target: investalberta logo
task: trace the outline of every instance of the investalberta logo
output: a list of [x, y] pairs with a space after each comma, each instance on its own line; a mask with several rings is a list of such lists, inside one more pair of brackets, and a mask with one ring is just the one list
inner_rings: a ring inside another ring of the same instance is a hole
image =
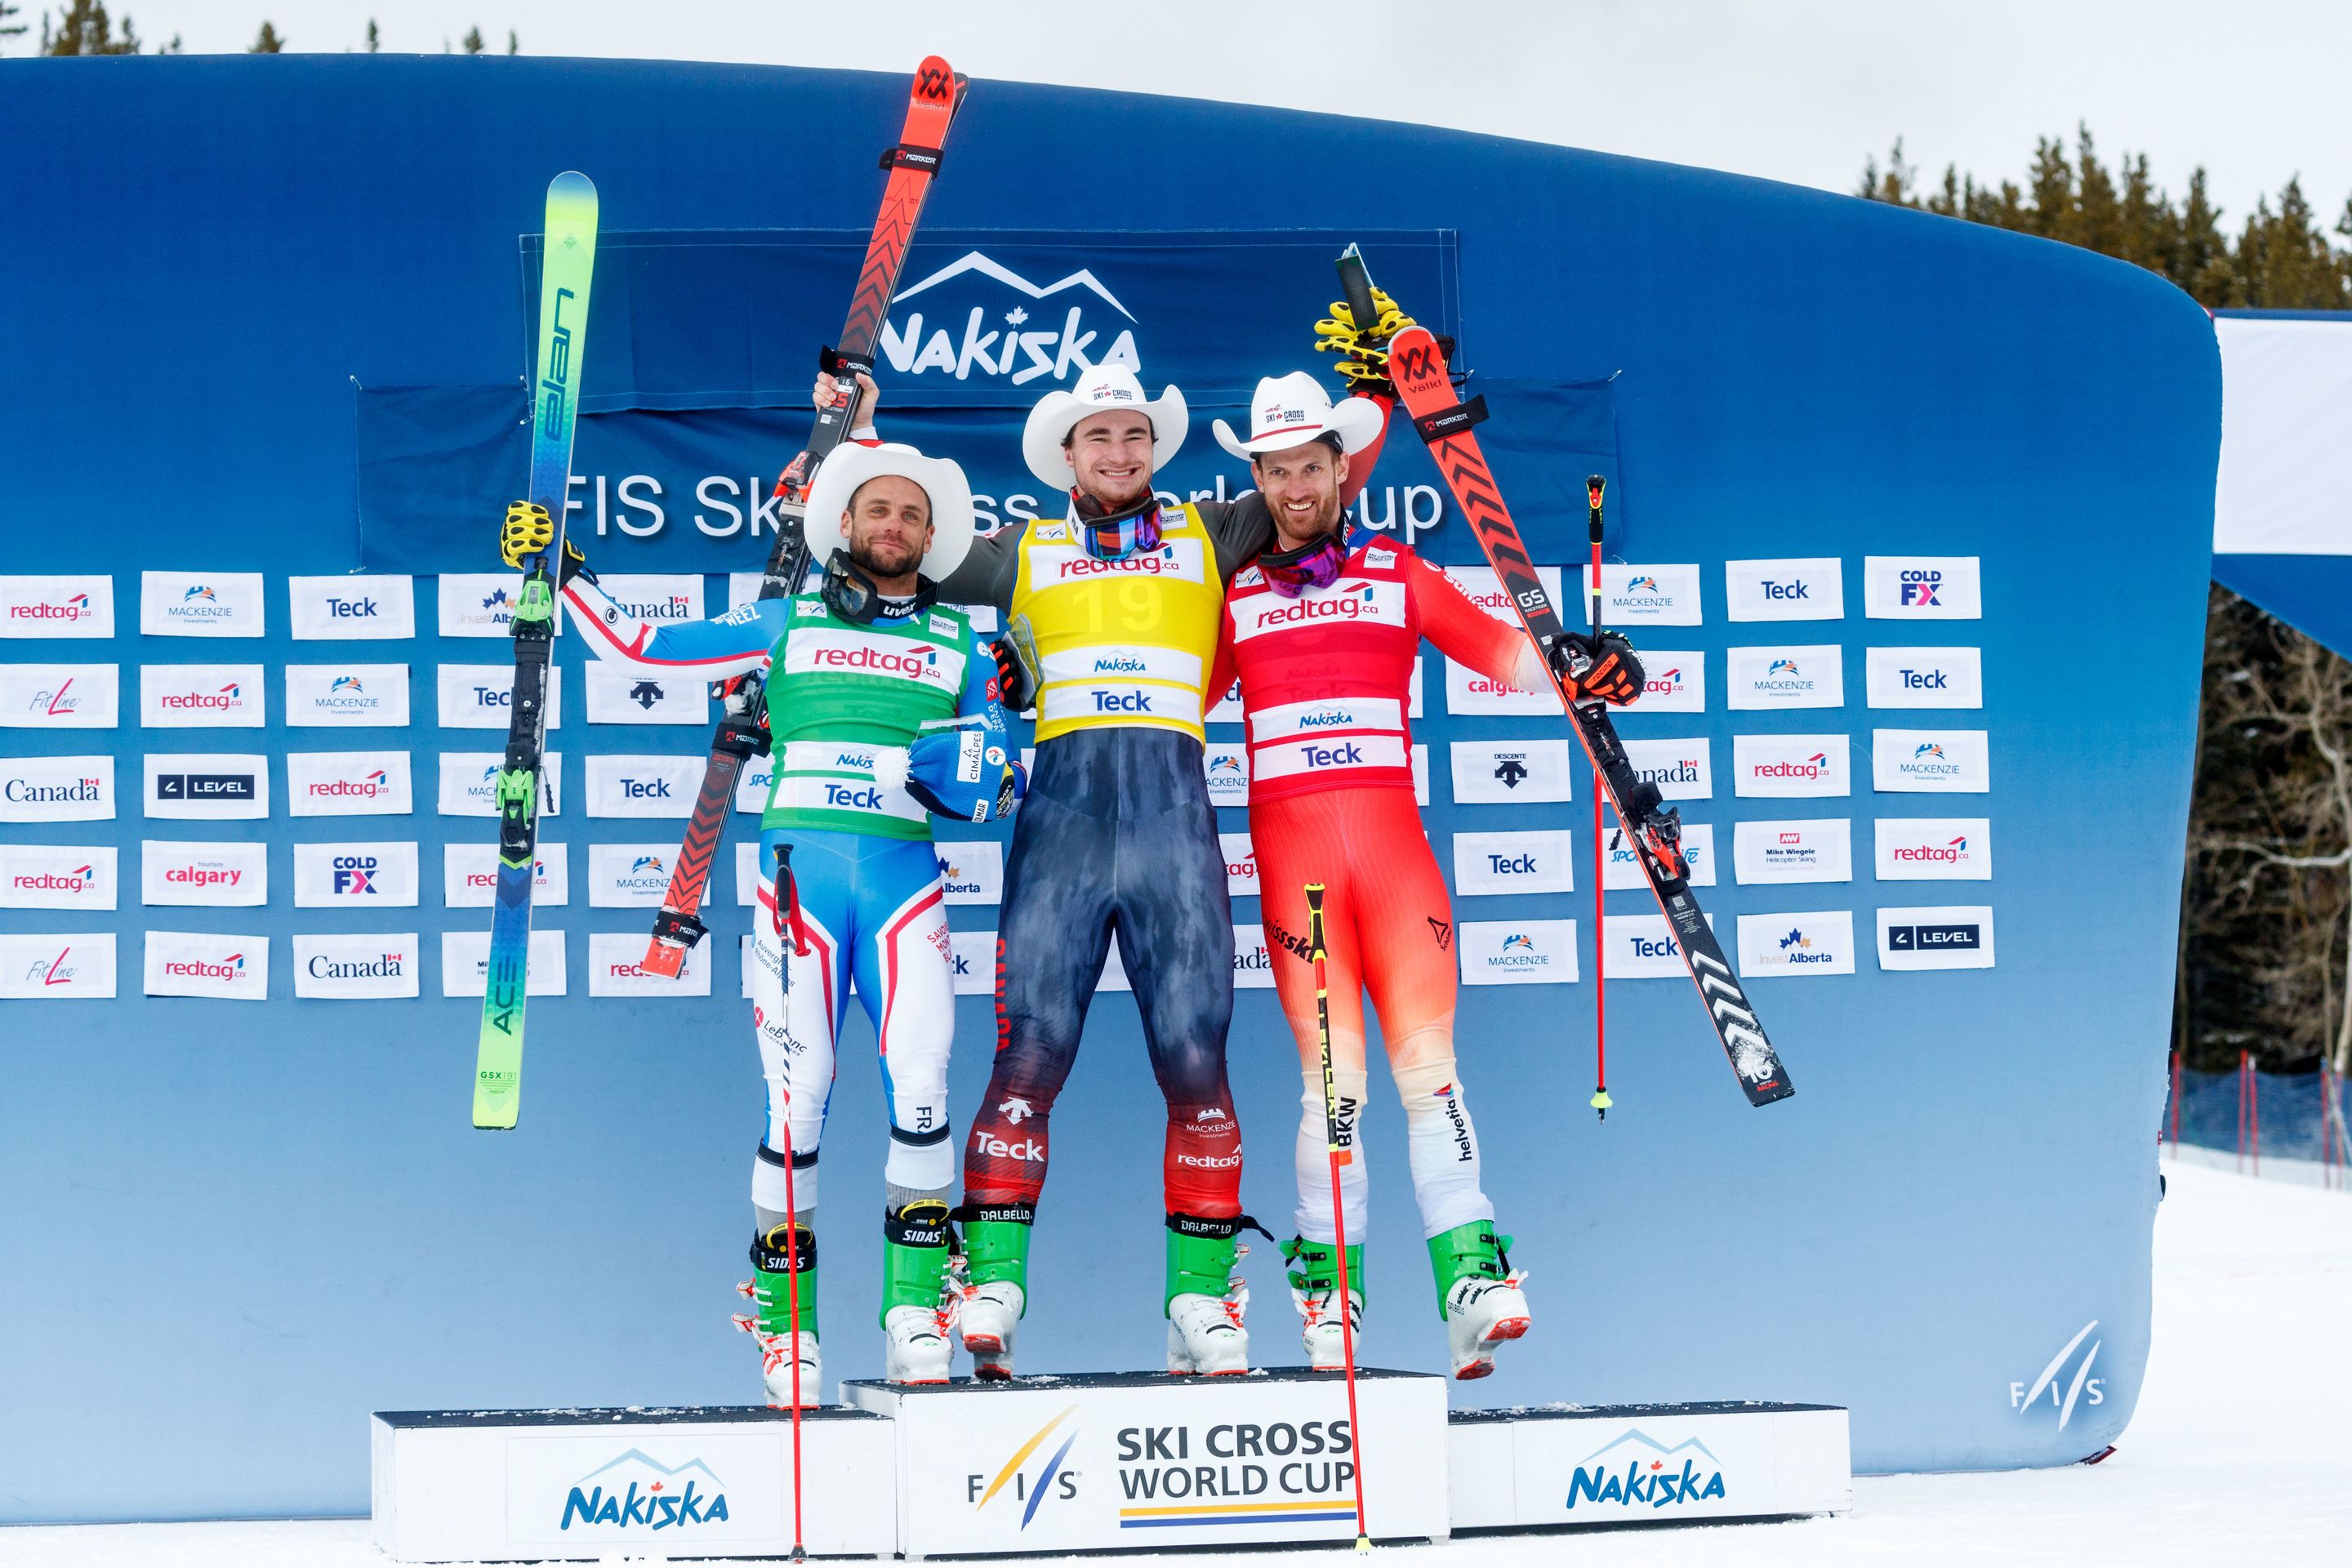
[[1668, 1447], [1634, 1427], [1591, 1454], [1578, 1466], [1571, 1478], [1565, 1507], [1572, 1512], [1580, 1503], [1614, 1505], [1622, 1510], [1663, 1510], [1682, 1504], [1725, 1499], [1727, 1495], [1723, 1467], [1701, 1441], [1694, 1437]]
[[[650, 1532], [726, 1521], [730, 1516], [723, 1481], [698, 1457], [675, 1467], [665, 1466], [639, 1449], [633, 1448], [593, 1471], [569, 1489], [558, 1527], [567, 1531], [576, 1523], [623, 1529], [642, 1528]], [[623, 1478], [610, 1473], [633, 1465], [653, 1474]]]
[[[1058, 384], [1101, 365], [1141, 369], [1133, 330], [1136, 318], [1088, 269], [1082, 268], [1041, 287], [976, 249], [899, 291], [894, 301], [895, 319], [881, 327], [878, 347], [895, 373], [916, 375], [938, 372], [967, 382], [976, 374], [1021, 385], [1045, 377]], [[897, 310], [919, 297], [923, 302], [910, 310]]]

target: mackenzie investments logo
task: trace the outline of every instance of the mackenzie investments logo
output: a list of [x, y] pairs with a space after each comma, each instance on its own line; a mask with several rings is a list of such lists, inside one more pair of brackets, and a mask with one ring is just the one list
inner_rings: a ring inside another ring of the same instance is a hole
[[1033, 1479], [1024, 1467], [1077, 1410], [1075, 1404], [1055, 1415], [1022, 1443], [994, 1475], [986, 1479], [976, 1473], [966, 1476], [967, 1495], [977, 1510], [985, 1509], [1000, 1493], [1024, 1504], [1019, 1529], [1025, 1530], [1049, 1495], [1069, 1500], [1076, 1495], [1077, 1475], [1063, 1471], [1064, 1463], [1082, 1428], [1071, 1424]]
[[664, 1465], [634, 1447], [583, 1478], [569, 1489], [558, 1527], [568, 1531], [575, 1524], [628, 1529], [641, 1527], [649, 1534], [726, 1521], [730, 1516], [724, 1483], [700, 1458], [690, 1458], [674, 1467]]
[[1522, 951], [1531, 953], [1535, 951], [1532, 940], [1526, 933], [1512, 933], [1505, 937], [1501, 944], [1502, 951], [1507, 953], [1515, 950]]
[[[1086, 268], [1041, 286], [976, 249], [899, 291], [893, 302], [895, 320], [882, 325], [877, 347], [895, 373], [918, 376], [937, 371], [962, 382], [978, 376], [1019, 386], [1045, 377], [1058, 385], [1099, 366], [1142, 367], [1134, 334], [1136, 317]], [[897, 310], [919, 297], [923, 302], [909, 310]]]
[[1914, 761], [1924, 759], [1942, 760], [1945, 756], [1944, 750], [1940, 744], [1930, 742], [1923, 742], [1916, 747], [1913, 754]]
[[1243, 773], [1243, 765], [1238, 756], [1229, 753], [1222, 753], [1211, 758], [1208, 770], [1212, 776], [1229, 773], [1237, 775]]
[[1654, 595], [1660, 592], [1660, 586], [1654, 575], [1636, 575], [1628, 580], [1622, 591], [1626, 595], [1640, 594]]

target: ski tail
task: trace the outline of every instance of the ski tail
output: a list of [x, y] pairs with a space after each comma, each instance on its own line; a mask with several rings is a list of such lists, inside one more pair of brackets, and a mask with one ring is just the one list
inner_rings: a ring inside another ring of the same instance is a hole
[[524, 1018], [547, 696], [555, 626], [554, 563], [561, 561], [598, 223], [597, 192], [586, 176], [569, 171], [552, 180], [547, 193], [529, 494], [555, 522], [551, 550], [529, 560], [512, 618], [516, 665], [507, 747], [493, 787], [499, 817], [499, 854], [475, 1083], [473, 1123], [484, 1130], [510, 1130], [518, 1124]]
[[[1794, 1089], [1746, 994], [1687, 885], [1687, 865], [1679, 848], [1680, 817], [1672, 810], [1628, 811], [1625, 801], [1642, 799], [1639, 784], [1607, 713], [1600, 704], [1577, 702], [1556, 671], [1555, 689], [1668, 921], [1720, 1042], [1748, 1100], [1759, 1106], [1788, 1097]], [[1391, 371], [1401, 398], [1528, 633], [1544, 649], [1563, 634], [1563, 626], [1472, 431], [1487, 416], [1483, 398], [1458, 399], [1445, 356], [1433, 333], [1416, 325], [1398, 333], [1391, 345]], [[1604, 931], [1595, 931], [1596, 954], [1603, 954]]]
[[[968, 81], [938, 55], [922, 60], [910, 85], [907, 113], [898, 142], [883, 152], [879, 166], [889, 174], [838, 343], [823, 351], [820, 369], [835, 377], [835, 402], [816, 415], [808, 441], [781, 474], [772, 494], [778, 521], [775, 540], [763, 570], [758, 598], [777, 598], [800, 592], [812, 563], [803, 512], [818, 465], [847, 437], [857, 416], [856, 374], [872, 372], [874, 352], [931, 185], [941, 164], [947, 135], [966, 95]], [[756, 672], [738, 679], [720, 692], [729, 712], [715, 737], [681, 848], [649, 940], [645, 967], [674, 976], [706, 931], [698, 916], [731, 805], [735, 778], [750, 757], [767, 751], [764, 677]]]

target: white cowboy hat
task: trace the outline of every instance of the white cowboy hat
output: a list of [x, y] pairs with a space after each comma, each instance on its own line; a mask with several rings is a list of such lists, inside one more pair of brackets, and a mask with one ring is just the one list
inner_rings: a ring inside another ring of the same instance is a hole
[[1063, 447], [1071, 431], [1086, 416], [1110, 409], [1137, 408], [1146, 416], [1154, 436], [1153, 463], [1155, 469], [1164, 467], [1181, 447], [1190, 425], [1187, 406], [1181, 392], [1172, 385], [1164, 386], [1160, 399], [1148, 401], [1135, 374], [1123, 366], [1099, 366], [1081, 374], [1069, 391], [1050, 391], [1030, 412], [1024, 433], [1023, 450], [1030, 469], [1042, 482], [1060, 491], [1070, 488], [1073, 475]]
[[965, 559], [974, 534], [974, 511], [968, 479], [960, 466], [951, 459], [927, 458], [912, 446], [892, 442], [871, 446], [845, 441], [821, 461], [804, 514], [813, 549], [820, 556], [859, 486], [877, 477], [898, 476], [910, 479], [924, 490], [931, 506], [932, 540], [919, 569], [936, 583], [945, 578]]
[[1370, 445], [1385, 428], [1385, 418], [1378, 404], [1369, 398], [1347, 397], [1336, 406], [1320, 384], [1308, 373], [1294, 372], [1283, 376], [1261, 378], [1251, 401], [1248, 439], [1238, 439], [1223, 419], [1213, 421], [1214, 437], [1229, 454], [1248, 459], [1258, 454], [1297, 446], [1328, 434], [1339, 438], [1344, 452], [1353, 454]]

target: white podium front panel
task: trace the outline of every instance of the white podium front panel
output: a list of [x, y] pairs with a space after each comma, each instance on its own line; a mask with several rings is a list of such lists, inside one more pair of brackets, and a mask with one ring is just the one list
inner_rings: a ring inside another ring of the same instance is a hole
[[967, 1552], [1045, 1552], [1110, 1548], [1162, 1550], [1263, 1542], [1347, 1542], [1355, 1537], [1353, 1483], [1357, 1463], [1363, 1464], [1370, 1532], [1375, 1539], [1444, 1538], [1447, 1533], [1444, 1381], [1431, 1375], [1367, 1369], [1358, 1374], [1360, 1439], [1349, 1422], [1341, 1374], [1287, 1370], [1213, 1378], [1126, 1373], [902, 1388], [873, 1381], [844, 1384], [845, 1395], [863, 1408], [892, 1416], [898, 1450], [898, 1550], [909, 1558]]
[[1452, 1522], [1456, 1530], [1572, 1526], [1620, 1527], [1635, 1522], [1768, 1518], [1847, 1510], [1852, 1496], [1847, 1412], [1838, 1406], [1723, 1403], [1454, 1412], [1447, 1432]]
[[[372, 1486], [373, 1538], [389, 1558], [401, 1563], [601, 1560], [618, 1554], [693, 1556], [785, 1555], [793, 1546], [791, 1430], [787, 1414], [761, 1406], [666, 1409], [379, 1413], [373, 1420]], [[889, 1555], [895, 1548], [895, 1458], [889, 1424], [862, 1411], [833, 1407], [803, 1412], [803, 1538], [810, 1552]]]

